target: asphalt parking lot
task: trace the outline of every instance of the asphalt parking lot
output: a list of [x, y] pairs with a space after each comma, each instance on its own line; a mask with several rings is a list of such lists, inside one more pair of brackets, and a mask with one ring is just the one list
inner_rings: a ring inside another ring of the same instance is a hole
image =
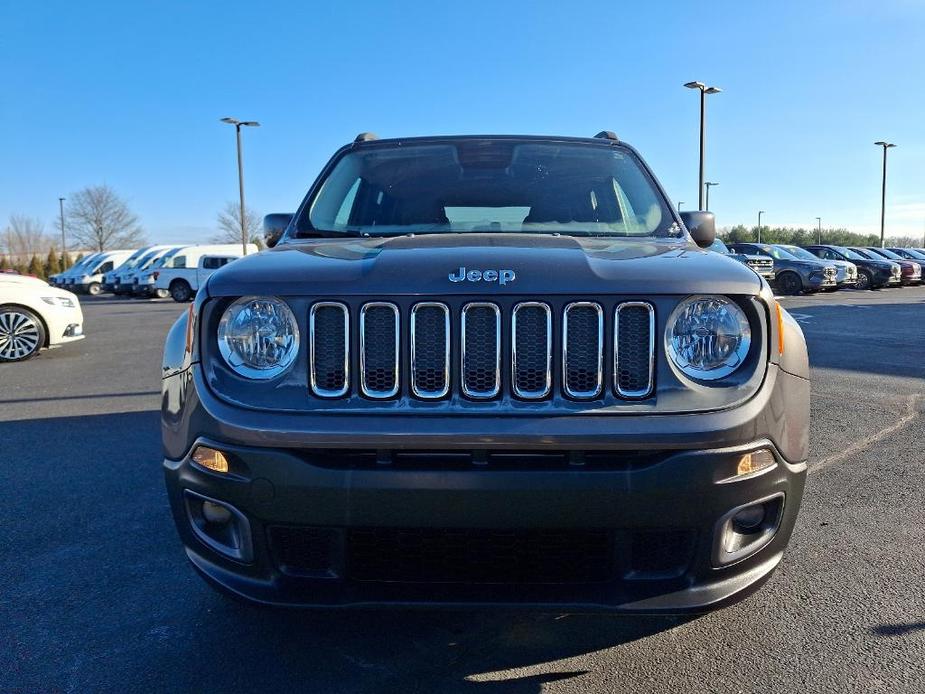
[[166, 328], [184, 308], [176, 304], [103, 298], [83, 300], [88, 338], [21, 364], [0, 366], [0, 579], [0, 691], [151, 691], [468, 692], [581, 692], [924, 691], [925, 675], [925, 287], [782, 299], [806, 332], [814, 374], [810, 474], [803, 509], [785, 562], [766, 587], [739, 605], [697, 619], [625, 618], [549, 614], [385, 611], [314, 613], [257, 610], [225, 601], [205, 585], [187, 564], [173, 527], [162, 482], [158, 421], [160, 352]]

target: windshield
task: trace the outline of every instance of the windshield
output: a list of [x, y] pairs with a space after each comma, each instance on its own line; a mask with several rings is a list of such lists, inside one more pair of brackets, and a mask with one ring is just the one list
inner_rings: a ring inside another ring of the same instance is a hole
[[372, 146], [348, 152], [339, 159], [297, 221], [296, 236], [310, 236], [325, 233], [388, 235], [419, 233], [498, 232], [633, 236], [682, 236], [662, 196], [629, 150], [596, 144], [541, 142], [493, 138], [475, 138], [452, 141]]
[[785, 250], [795, 257], [808, 260], [819, 261], [819, 258], [807, 250], [797, 246], [789, 245], [784, 245], [780, 247]]
[[170, 250], [155, 261], [152, 267], [156, 269], [164, 267], [181, 249], [181, 246]]
[[728, 248], [722, 240], [717, 237], [714, 242], [709, 246], [709, 250], [724, 254], [729, 254], [730, 252]]
[[868, 250], [860, 248], [852, 248], [851, 250], [860, 255], [864, 258], [874, 260], [884, 260], [884, 258], [875, 254]]
[[126, 260], [115, 269], [120, 270], [131, 270], [136, 266], [140, 258], [144, 256], [148, 251], [145, 249], [140, 249], [135, 252]]
[[873, 249], [872, 250], [873, 253], [892, 259], [897, 260], [903, 260], [902, 256], [899, 255], [887, 249], [883, 248]]
[[94, 253], [84, 258], [74, 265], [74, 266], [68, 271], [72, 273], [86, 268], [98, 258], [102, 254], [98, 253]]
[[919, 260], [925, 259], [925, 255], [921, 252], [914, 249], [901, 249], [905, 257], [909, 258], [913, 258]]
[[160, 251], [156, 250], [152, 250], [147, 253], [140, 258], [130, 269], [140, 268], [144, 268], [151, 258], [155, 256]]
[[866, 258], [851, 249], [846, 247], [842, 247], [832, 246], [836, 251], [847, 258], [851, 260], [862, 260]]

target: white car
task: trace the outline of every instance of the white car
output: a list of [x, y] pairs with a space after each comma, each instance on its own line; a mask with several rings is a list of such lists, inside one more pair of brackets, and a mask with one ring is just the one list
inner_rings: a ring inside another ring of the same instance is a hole
[[123, 262], [110, 271], [103, 275], [102, 287], [103, 291], [113, 292], [115, 288], [115, 280], [118, 275], [129, 272], [135, 268], [140, 259], [156, 246], [147, 246], [137, 250]]
[[34, 277], [0, 274], [0, 363], [20, 361], [34, 357], [42, 348], [53, 348], [65, 343], [83, 339], [83, 317], [78, 297], [73, 293], [56, 288]]
[[[149, 292], [160, 296], [162, 292], [169, 292], [171, 297], [178, 302], [186, 302], [193, 298], [204, 280], [217, 269], [238, 258], [242, 257], [243, 251], [241, 244], [217, 244], [215, 245], [199, 245], [182, 248], [169, 260], [157, 264], [142, 278], [141, 283], [147, 282], [152, 288]], [[259, 253], [259, 248], [254, 244], [248, 244], [247, 255]]]

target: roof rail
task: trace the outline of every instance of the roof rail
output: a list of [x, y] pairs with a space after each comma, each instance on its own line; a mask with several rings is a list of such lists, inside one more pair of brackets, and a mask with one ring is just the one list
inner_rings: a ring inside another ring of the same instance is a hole
[[611, 140], [615, 142], [619, 142], [619, 138], [617, 136], [613, 131], [604, 130], [595, 135], [594, 137], [600, 139], [606, 139]]
[[363, 142], [377, 140], [378, 136], [374, 133], [370, 132], [362, 132], [356, 136], [354, 142]]

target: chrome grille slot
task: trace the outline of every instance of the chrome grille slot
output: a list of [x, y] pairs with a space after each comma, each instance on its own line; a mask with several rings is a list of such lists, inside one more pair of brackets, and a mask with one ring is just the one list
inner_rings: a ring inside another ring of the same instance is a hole
[[600, 395], [602, 383], [603, 349], [603, 311], [599, 304], [592, 302], [573, 302], [566, 306], [563, 319], [563, 346], [562, 351], [564, 392], [569, 396], [578, 399], [591, 399]]
[[652, 392], [654, 375], [655, 316], [653, 305], [643, 302], [625, 302], [618, 305], [615, 311], [614, 330], [614, 387], [617, 395], [624, 398], [644, 398]]
[[547, 304], [538, 302], [522, 302], [515, 306], [512, 313], [512, 384], [515, 395], [525, 399], [539, 399], [548, 396], [551, 390], [552, 330], [551, 309]]
[[450, 316], [448, 306], [434, 302], [423, 302], [415, 305], [411, 312], [411, 389], [416, 398], [433, 399], [445, 397], [449, 393], [450, 375]]
[[364, 305], [360, 312], [360, 386], [364, 396], [376, 398], [389, 398], [397, 395], [399, 388], [399, 367], [400, 321], [398, 307], [393, 304], [384, 302], [371, 302]]
[[312, 306], [310, 314], [310, 376], [312, 392], [321, 397], [340, 397], [346, 394], [349, 388], [349, 313], [346, 305], [336, 302], [319, 302]]
[[495, 397], [500, 391], [500, 362], [501, 338], [500, 309], [495, 304], [483, 302], [471, 302], [463, 307], [461, 319], [461, 360], [462, 388], [464, 395], [471, 398], [484, 399]]

